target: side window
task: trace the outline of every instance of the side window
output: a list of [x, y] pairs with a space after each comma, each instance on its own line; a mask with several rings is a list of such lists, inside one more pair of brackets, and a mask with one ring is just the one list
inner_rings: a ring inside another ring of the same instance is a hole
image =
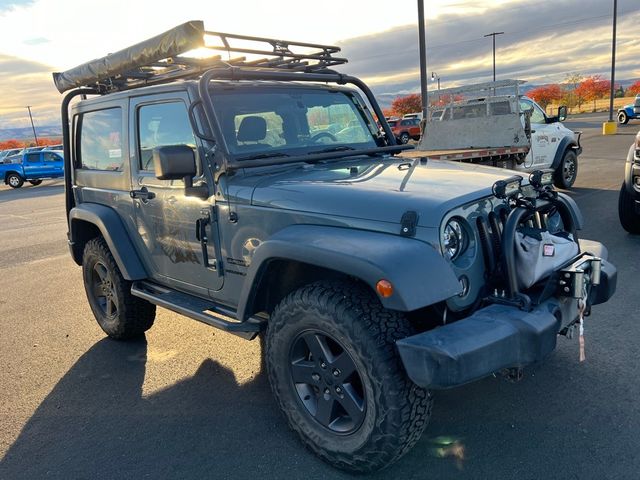
[[192, 147], [195, 151], [196, 143], [189, 120], [187, 106], [181, 101], [144, 105], [139, 108], [138, 113], [139, 165], [140, 170], [154, 171], [152, 152], [154, 148], [162, 146], [183, 144]]
[[91, 170], [122, 171], [124, 163], [124, 154], [122, 148], [123, 130], [121, 109], [118, 107], [81, 114], [79, 121], [80, 147], [79, 155], [81, 168]]
[[48, 152], [43, 152], [43, 158], [44, 162], [55, 162], [62, 161], [62, 158], [54, 153]]
[[29, 163], [39, 163], [40, 161], [40, 153], [30, 153], [26, 155], [26, 162]]
[[497, 102], [493, 102], [489, 104], [490, 111], [490, 115], [507, 115], [511, 113], [511, 107], [509, 101], [499, 101]]
[[523, 112], [524, 111], [532, 109], [531, 118], [531, 123], [536, 124], [546, 124], [544, 113], [534, 104], [525, 100], [520, 100], [520, 107]]

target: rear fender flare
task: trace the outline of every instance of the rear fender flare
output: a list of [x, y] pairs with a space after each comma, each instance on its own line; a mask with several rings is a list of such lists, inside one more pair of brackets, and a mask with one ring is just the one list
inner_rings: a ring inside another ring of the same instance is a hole
[[[82, 221], [96, 226], [105, 240], [124, 278], [128, 280], [140, 280], [148, 277], [147, 273], [119, 216], [112, 208], [103, 205], [91, 203], [83, 203], [71, 209], [69, 216], [69, 238], [72, 246], [81, 236]], [[78, 259], [74, 253], [74, 258], [78, 263]]]
[[238, 303], [238, 319], [244, 320], [253, 314], [253, 303], [257, 295], [261, 278], [272, 260], [290, 260], [305, 263], [355, 277], [367, 284], [375, 293], [377, 281], [387, 279], [394, 287], [394, 293], [388, 298], [378, 297], [385, 308], [401, 311], [411, 311], [437, 303], [461, 292], [461, 286], [451, 267], [436, 249], [429, 244], [415, 239], [382, 233], [344, 228], [307, 225], [292, 225], [278, 232], [259, 246], [255, 251]]

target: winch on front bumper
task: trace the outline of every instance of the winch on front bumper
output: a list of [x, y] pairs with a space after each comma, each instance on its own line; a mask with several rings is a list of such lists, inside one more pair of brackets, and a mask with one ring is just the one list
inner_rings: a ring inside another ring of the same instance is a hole
[[601, 243], [579, 240], [580, 253], [527, 291], [519, 291], [516, 271], [517, 267], [514, 248], [516, 230], [529, 218], [541, 219], [540, 213], [551, 206], [559, 212], [566, 230], [576, 236], [576, 207], [566, 198], [560, 198], [550, 190], [540, 190], [538, 199], [519, 199], [514, 202], [501, 234], [501, 257], [497, 263], [502, 274], [501, 291], [487, 297], [484, 302], [489, 304], [461, 320], [397, 341], [397, 346], [408, 375], [415, 384], [427, 388], [448, 388], [474, 381], [504, 369], [523, 366], [540, 361], [555, 349], [558, 334], [573, 326], [581, 315], [579, 305], [589, 314], [591, 306], [606, 302], [616, 290], [617, 269], [607, 261], [607, 250]]
[[[553, 296], [527, 311], [514, 306], [496, 303], [481, 309], [465, 319], [413, 336], [398, 341], [397, 345], [408, 376], [419, 386], [431, 388], [449, 388], [477, 380], [506, 368], [521, 367], [540, 361], [555, 349], [557, 336], [563, 327], [573, 324], [579, 317], [577, 302], [572, 293], [567, 296]], [[593, 305], [607, 301], [615, 291], [617, 273], [615, 267], [604, 259], [582, 254], [570, 265], [600, 260], [600, 284], [592, 287], [589, 296]], [[557, 278], [559, 288], [564, 289], [559, 282], [565, 279], [570, 286], [586, 280], [591, 274], [577, 270], [570, 273], [560, 268]]]

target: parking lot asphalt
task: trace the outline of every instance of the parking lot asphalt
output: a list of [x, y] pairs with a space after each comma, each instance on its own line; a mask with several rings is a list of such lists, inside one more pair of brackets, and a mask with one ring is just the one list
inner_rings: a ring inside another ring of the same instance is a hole
[[[271, 395], [265, 374], [261, 370], [259, 342], [245, 341], [160, 309], [154, 326], [144, 340], [128, 343], [107, 340], [93, 319], [82, 286], [81, 271], [68, 256], [62, 182], [49, 181], [15, 191], [0, 185], [0, 459], [0, 478], [7, 479], [271, 478], [351, 478], [329, 467], [305, 450], [287, 426]], [[545, 363], [526, 369], [523, 381], [513, 384], [499, 378], [490, 378], [452, 390], [436, 392], [431, 424], [415, 448], [398, 463], [366, 478], [615, 479], [638, 478], [640, 470], [640, 385], [637, 368], [640, 351], [640, 299], [637, 288], [640, 277], [640, 238], [625, 234], [618, 222], [617, 201], [626, 153], [640, 124], [624, 126], [616, 136], [600, 136], [603, 115], [582, 115], [567, 122], [568, 127], [583, 130], [578, 179], [571, 193], [584, 213], [586, 224], [582, 236], [602, 241], [609, 249], [611, 260], [619, 268], [618, 291], [609, 303], [595, 307], [586, 322], [586, 362], [579, 363], [577, 340], [558, 339], [558, 348]]]

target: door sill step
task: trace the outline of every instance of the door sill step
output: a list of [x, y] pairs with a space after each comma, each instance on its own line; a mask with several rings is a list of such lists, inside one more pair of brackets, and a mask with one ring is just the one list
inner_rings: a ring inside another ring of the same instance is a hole
[[148, 281], [138, 281], [133, 283], [131, 290], [132, 295], [146, 300], [154, 304], [214, 327], [237, 335], [247, 339], [254, 339], [265, 324], [265, 320], [257, 317], [253, 317], [243, 322], [238, 321], [235, 317], [235, 311], [211, 301], [164, 287]]

